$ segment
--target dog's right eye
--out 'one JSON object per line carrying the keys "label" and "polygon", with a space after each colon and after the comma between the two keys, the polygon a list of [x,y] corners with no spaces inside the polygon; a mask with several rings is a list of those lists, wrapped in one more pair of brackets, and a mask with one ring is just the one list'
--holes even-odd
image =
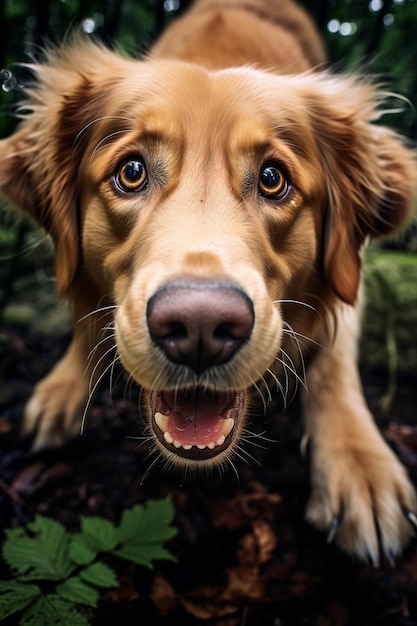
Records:
{"label": "dog's right eye", "polygon": [[125,192],[130,192],[141,191],[146,186],[148,181],[146,168],[144,162],[138,159],[130,159],[123,162],[120,166],[115,177],[115,182],[118,188]]}
{"label": "dog's right eye", "polygon": [[289,183],[282,169],[273,163],[263,166],[260,172],[258,186],[259,192],[264,196],[268,198],[273,198],[277,200],[283,200],[287,195],[290,189]]}

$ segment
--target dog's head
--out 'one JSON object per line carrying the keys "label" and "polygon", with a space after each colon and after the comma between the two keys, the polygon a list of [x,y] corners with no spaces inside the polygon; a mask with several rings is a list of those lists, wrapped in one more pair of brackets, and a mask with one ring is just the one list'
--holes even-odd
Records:
{"label": "dog's head", "polygon": [[150,422],[157,445],[169,456],[187,462],[222,460],[233,449],[243,428],[247,402],[245,390],[269,376],[283,392],[296,367],[295,356],[301,348],[296,333],[309,334],[318,316],[312,309],[340,300],[353,305],[357,294],[360,270],[359,249],[366,238],[386,234],[404,222],[409,210],[415,173],[413,156],[392,131],[372,123],[378,118],[378,95],[373,87],[356,80],[312,73],[299,76],[280,76],[245,68],[210,73],[200,67],[175,62],[126,60],[98,46],[79,42],[50,53],[45,64],[33,67],[38,79],[22,109],[24,119],[15,134],[1,142],[0,183],[5,194],[51,233],[56,245],[56,268],[59,291],[78,299],[76,276],[80,273],[116,306],[115,329],[118,352],[126,369],[149,394]]}

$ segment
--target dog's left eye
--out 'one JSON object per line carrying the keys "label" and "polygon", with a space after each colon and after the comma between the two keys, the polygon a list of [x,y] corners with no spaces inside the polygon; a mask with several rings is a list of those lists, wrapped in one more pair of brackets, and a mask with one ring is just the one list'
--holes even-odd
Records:
{"label": "dog's left eye", "polygon": [[129,192],[140,191],[145,187],[148,181],[146,168],[144,162],[138,159],[129,159],[121,164],[115,177],[115,181],[117,185],[122,191]]}
{"label": "dog's left eye", "polygon": [[281,200],[286,197],[290,188],[289,182],[281,168],[273,164],[270,164],[263,166],[260,172],[258,186],[259,192],[266,197]]}

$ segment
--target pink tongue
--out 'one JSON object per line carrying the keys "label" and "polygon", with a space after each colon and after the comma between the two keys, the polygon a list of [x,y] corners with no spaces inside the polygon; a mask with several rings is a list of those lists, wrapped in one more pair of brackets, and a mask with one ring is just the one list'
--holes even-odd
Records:
{"label": "pink tongue", "polygon": [[165,413],[169,418],[169,432],[173,439],[183,444],[207,444],[217,440],[221,433],[223,418],[221,414],[228,406],[232,398],[226,394],[209,394],[197,393],[189,394],[170,392],[164,392],[164,400],[169,408]]}

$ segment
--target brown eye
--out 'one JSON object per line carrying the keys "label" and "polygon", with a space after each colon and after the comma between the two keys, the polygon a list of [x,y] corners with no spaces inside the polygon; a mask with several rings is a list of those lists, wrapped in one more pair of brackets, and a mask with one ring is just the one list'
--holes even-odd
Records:
{"label": "brown eye", "polygon": [[270,164],[263,167],[260,172],[258,187],[260,193],[269,198],[274,198],[279,200],[285,198],[290,188],[288,181],[282,170],[277,165]]}
{"label": "brown eye", "polygon": [[122,163],[115,177],[115,181],[120,190],[127,192],[133,192],[142,190],[146,185],[148,181],[147,176],[147,172],[143,161],[136,159],[131,159]]}

